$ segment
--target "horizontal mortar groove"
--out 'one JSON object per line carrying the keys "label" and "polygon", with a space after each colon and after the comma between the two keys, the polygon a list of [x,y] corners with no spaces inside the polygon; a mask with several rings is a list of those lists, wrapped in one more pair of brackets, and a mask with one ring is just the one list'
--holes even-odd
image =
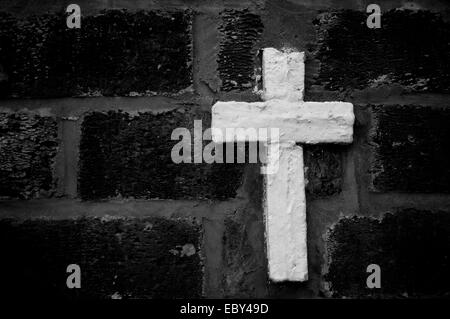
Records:
{"label": "horizontal mortar groove", "polygon": [[[258,1],[243,0],[236,0],[223,2],[218,0],[208,1],[196,0],[192,1],[178,0],[137,1],[133,0],[115,1],[102,1],[80,0],[76,3],[81,7],[83,15],[94,15],[99,13],[103,10],[115,10],[126,9],[131,11],[142,10],[158,10],[167,12],[190,9],[200,12],[219,12],[227,8],[238,9],[243,9],[250,8],[256,11],[261,11],[261,7],[258,5]],[[4,4],[3,11],[22,16],[39,13],[44,14],[48,12],[59,12],[67,7],[68,3],[61,2],[56,5],[54,1],[44,0],[35,5],[19,5],[14,1]]]}
{"label": "horizontal mortar groove", "polygon": [[6,219],[11,218],[20,220],[31,219],[53,219],[57,220],[78,218],[83,217],[132,217],[136,218],[151,217],[178,218],[187,218],[191,217],[200,219],[205,218],[211,220],[223,220],[227,214],[246,204],[246,199],[236,199],[225,201],[216,202],[200,201],[178,200],[116,200],[97,202],[87,202],[71,199],[42,199],[29,201],[13,200],[0,201],[0,219]]}
{"label": "horizontal mortar groove", "polygon": [[355,90],[351,96],[343,97],[339,97],[340,92],[336,91],[329,91],[323,90],[319,92],[317,90],[306,92],[306,101],[328,101],[334,99],[338,99],[346,102],[350,102],[356,105],[378,104],[383,105],[421,105],[435,107],[444,107],[448,105],[450,94],[440,93],[407,93],[395,92],[388,90],[384,91],[373,89],[359,91]]}
{"label": "horizontal mortar groove", "polygon": [[436,193],[430,194],[419,193],[415,194],[407,193],[390,192],[384,193],[369,192],[369,200],[373,203],[385,207],[408,206],[415,208],[424,208],[431,207],[441,209],[447,209],[450,205],[450,194],[440,194]]}
{"label": "horizontal mortar groove", "polygon": [[106,111],[119,109],[130,112],[148,112],[161,113],[173,110],[182,107],[201,105],[211,105],[210,100],[189,94],[175,97],[154,96],[148,97],[81,97],[65,98],[43,99],[12,99],[0,100],[0,111],[5,112],[16,112],[26,110],[40,112],[43,110],[46,115],[72,116],[77,116],[90,111]]}

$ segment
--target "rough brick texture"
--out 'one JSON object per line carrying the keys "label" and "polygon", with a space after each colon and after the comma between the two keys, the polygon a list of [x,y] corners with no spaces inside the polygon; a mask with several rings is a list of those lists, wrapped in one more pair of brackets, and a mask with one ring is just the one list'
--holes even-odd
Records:
{"label": "rough brick texture", "polygon": [[[80,159],[79,192],[82,198],[90,199],[120,196],[139,198],[180,199],[187,198],[206,199],[204,198],[223,199],[235,197],[237,189],[241,183],[244,164],[174,163],[171,158],[171,150],[180,140],[171,140],[172,131],[177,128],[185,128],[190,129],[192,146],[194,137],[193,130],[194,120],[202,120],[203,130],[210,126],[210,114],[198,111],[187,112],[173,111],[154,115],[150,113],[141,113],[134,117],[121,111],[115,112],[101,113],[95,112],[85,117],[82,127],[82,136],[80,146]],[[211,143],[205,139],[204,145]]]}
{"label": "rough brick texture", "polygon": [[225,219],[224,223],[225,229],[222,240],[223,246],[223,278],[222,282],[223,286],[223,293],[225,298],[251,298],[260,297],[265,291],[267,284],[267,260],[264,253],[264,244],[263,221],[250,209],[245,209],[236,212]]}
{"label": "rough brick texture", "polygon": [[[90,298],[102,299],[117,298],[199,298],[202,293],[202,268],[199,252],[200,231],[198,226],[190,222],[178,220],[168,220],[151,218],[141,219],[83,219],[58,221],[38,220],[19,222],[8,220],[0,220],[0,245],[2,253],[2,262],[0,266],[2,277],[2,291],[7,293],[8,297],[33,298]],[[69,264],[78,264],[81,269],[81,289],[68,289],[66,285],[66,269]]]}
{"label": "rough brick texture", "polygon": [[94,16],[83,16],[81,29],[69,29],[66,25],[66,15],[62,13],[16,18],[4,13],[0,13],[0,96],[27,97],[54,97],[80,95],[121,95],[152,94],[156,92],[165,92],[174,93],[187,88],[191,83],[191,16],[188,12],[163,13],[148,11],[140,11],[133,13],[123,10],[109,10]]}
{"label": "rough brick texture", "polygon": [[[357,217],[341,219],[339,223],[332,230],[328,240],[329,256],[331,263],[326,278],[331,284],[331,288],[335,296],[366,297],[389,296],[393,297],[450,296],[450,275],[448,271],[450,264],[450,212],[433,212],[408,209],[399,211],[395,214],[388,214],[381,220],[364,217]],[[366,288],[366,279],[369,275],[365,270],[369,264],[378,264],[381,269],[381,289],[371,289]]]}
{"label": "rough brick texture", "polygon": [[448,159],[450,155],[450,111],[446,109],[439,109],[421,106],[380,106],[372,106],[373,120],[371,132],[371,144],[374,155],[370,171],[372,175],[373,190],[380,191],[394,191],[434,193],[450,193],[450,168],[448,164]]}
{"label": "rough brick texture", "polygon": [[56,120],[54,118],[24,113],[0,113],[0,198],[19,198],[26,199],[38,197],[46,197],[51,195],[54,189],[53,166],[58,147],[58,143],[57,136],[58,132]]}
{"label": "rough brick texture", "polygon": [[369,29],[366,24],[367,15],[365,12],[347,10],[321,14],[315,21],[318,30],[319,42],[319,49],[316,57],[320,62],[320,73],[316,83],[325,85],[326,89],[335,90],[360,89],[395,83],[403,85],[408,91],[449,92],[450,85],[450,47],[448,43],[450,32],[449,24],[437,14],[427,11],[391,10],[382,14],[382,27],[378,29]]}
{"label": "rough brick texture", "polygon": [[322,197],[340,193],[342,188],[342,181],[343,169],[342,165],[341,154],[345,149],[346,147],[330,145],[306,145],[304,149],[304,163],[306,170],[306,177],[308,181],[306,188],[307,195],[310,195]]}
{"label": "rough brick texture", "polygon": [[245,90],[251,88],[256,84],[255,69],[257,58],[257,50],[256,45],[262,32],[263,26],[260,17],[246,10],[239,11],[235,10],[225,10],[221,15],[223,21],[219,28],[221,33],[220,50],[218,58],[218,70],[222,83],[222,90],[226,91],[235,90]]}

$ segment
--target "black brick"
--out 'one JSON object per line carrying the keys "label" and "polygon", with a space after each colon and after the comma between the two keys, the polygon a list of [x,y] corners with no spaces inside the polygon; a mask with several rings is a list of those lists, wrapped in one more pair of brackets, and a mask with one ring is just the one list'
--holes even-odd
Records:
{"label": "black brick", "polygon": [[[1,275],[2,291],[7,297],[32,298],[72,299],[82,298],[109,299],[113,296],[124,298],[199,298],[202,293],[202,267],[199,254],[200,228],[192,222],[151,218],[141,219],[119,219],[81,218],[82,219],[53,221],[49,220],[38,220],[19,222],[8,220],[0,220],[0,248],[2,252]],[[81,289],[68,289],[66,285],[66,269],[69,264],[78,264],[81,269]]]}
{"label": "black brick", "polygon": [[343,171],[341,155],[343,148],[339,146],[321,145],[316,146],[310,145],[304,147],[305,167],[307,168],[306,175],[308,182],[306,189],[307,194],[320,197],[328,196],[340,193],[342,189],[342,179]]}
{"label": "black brick", "polygon": [[[142,113],[133,117],[126,113],[120,112],[94,113],[87,115],[82,125],[82,136],[80,146],[80,157],[79,194],[84,199],[93,199],[120,196],[139,198],[184,199],[225,199],[234,197],[242,179],[244,164],[174,163],[171,158],[171,150],[178,140],[171,140],[172,131],[177,127],[190,129],[193,138],[193,130],[194,120],[202,120],[203,130],[210,126],[210,113],[197,111],[185,112],[172,111],[155,115],[148,113]],[[205,146],[211,141],[204,141]]]}
{"label": "black brick", "polygon": [[[331,262],[326,278],[331,284],[331,288],[335,297],[415,297],[432,296],[437,297],[450,296],[450,275],[448,271],[450,264],[450,212],[434,212],[406,209],[393,214],[386,214],[382,220],[363,217],[343,218],[332,230],[328,240],[329,256]],[[366,287],[366,280],[369,275],[366,270],[369,264],[378,264],[381,269],[381,289],[370,289]]]}
{"label": "black brick", "polygon": [[375,87],[382,84],[390,85],[394,83],[403,85],[408,91],[449,92],[450,84],[450,48],[448,41],[450,34],[449,24],[437,14],[426,11],[393,10],[382,13],[380,29],[369,29],[366,24],[368,13],[346,10],[322,14],[316,21],[319,39],[319,49],[316,57],[320,62],[321,66],[319,75],[316,84],[321,84],[331,90],[362,89],[368,87]]}
{"label": "black brick", "polygon": [[225,227],[222,239],[223,249],[222,255],[224,268],[222,268],[223,296],[226,298],[259,298],[266,296],[267,282],[267,261],[264,252],[264,226],[262,221],[254,213],[251,209],[247,208],[241,210],[237,210],[223,221]]}
{"label": "black brick", "polygon": [[238,11],[234,10],[226,10],[221,13],[222,23],[219,28],[221,33],[220,50],[218,58],[218,69],[220,77],[222,81],[222,90],[226,91],[237,90],[246,90],[253,87],[256,83],[255,74],[255,69],[258,52],[256,46],[263,30],[263,25],[259,16],[251,13],[247,10]]}
{"label": "black brick", "polygon": [[429,107],[411,106],[373,106],[372,109],[374,122],[371,131],[371,143],[373,155],[370,171],[372,175],[372,189],[376,191],[395,191],[433,193],[450,193],[450,167],[447,162],[450,155],[450,111],[446,109],[438,109]]}
{"label": "black brick", "polygon": [[57,133],[58,131],[56,120],[50,117],[45,117],[24,113],[0,113],[0,197],[7,198],[19,198],[26,199],[38,197],[46,197],[51,195],[54,189],[53,166],[58,147]]}
{"label": "black brick", "polygon": [[82,16],[81,29],[67,29],[65,13],[31,16],[19,19],[5,13],[0,13],[0,70],[0,94],[4,97],[54,97],[80,95],[106,95],[152,94],[152,92],[163,92],[174,93],[187,88],[191,83],[191,15],[187,12],[164,13],[151,11],[140,11],[132,13],[125,10],[108,10],[94,16]]}

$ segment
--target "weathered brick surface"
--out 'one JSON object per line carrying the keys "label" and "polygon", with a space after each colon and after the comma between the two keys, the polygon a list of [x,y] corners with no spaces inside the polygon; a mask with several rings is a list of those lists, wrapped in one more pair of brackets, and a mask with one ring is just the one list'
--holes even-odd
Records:
{"label": "weathered brick surface", "polygon": [[260,298],[266,294],[267,284],[267,260],[264,254],[263,220],[258,220],[258,218],[249,208],[235,213],[233,216],[228,216],[224,222],[225,229],[222,242],[223,246],[223,277],[222,281],[224,298]]}
{"label": "weathered brick surface", "polygon": [[[0,266],[2,277],[2,290],[8,297],[33,298],[90,298],[100,299],[117,298],[190,298],[200,297],[202,293],[202,267],[199,253],[200,231],[199,226],[187,221],[150,218],[140,219],[89,219],[83,219],[54,221],[48,220],[31,220],[20,222],[9,220],[0,220],[0,245],[2,253],[2,262]],[[66,285],[66,269],[69,264],[78,264],[81,269],[81,289],[68,289]]]}
{"label": "weathered brick surface", "polygon": [[123,10],[109,10],[94,16],[82,16],[81,29],[69,29],[66,25],[66,16],[63,12],[23,18],[17,18],[5,13],[0,13],[0,96],[37,97],[54,97],[80,95],[108,95],[152,94],[152,92],[164,92],[175,93],[188,87],[191,83],[191,15],[187,12],[164,13],[151,11],[130,12]]}
{"label": "weathered brick surface", "polygon": [[444,22],[438,14],[427,11],[392,10],[383,13],[381,21],[381,29],[369,29],[366,24],[367,13],[359,11],[346,10],[322,14],[314,21],[317,25],[319,41],[319,48],[315,58],[320,61],[320,71],[316,83],[322,85],[331,90],[362,89],[368,87],[376,87],[381,85],[402,84],[408,91],[433,92],[449,92],[450,85],[450,48],[448,44],[450,29],[448,22]]}
{"label": "weathered brick surface", "polygon": [[221,33],[220,49],[218,59],[218,70],[222,83],[222,90],[226,91],[235,90],[246,90],[253,87],[256,83],[255,72],[258,51],[256,45],[259,39],[263,29],[263,25],[259,16],[246,10],[239,11],[237,10],[227,10],[221,13],[222,23],[219,28]]}
{"label": "weathered brick surface", "polygon": [[379,105],[372,107],[373,120],[371,132],[371,144],[373,155],[370,171],[372,175],[372,189],[378,191],[393,191],[433,193],[450,193],[450,167],[447,162],[450,155],[450,110],[419,106],[385,106]]}
{"label": "weathered brick surface", "polygon": [[[434,212],[406,209],[393,214],[388,214],[381,220],[364,217],[343,218],[335,225],[328,239],[329,257],[331,261],[326,279],[331,283],[331,288],[336,296],[363,297],[390,297],[450,296],[450,276],[448,270],[450,266],[450,212]],[[381,289],[367,289],[366,280],[369,275],[365,270],[369,264],[378,264],[381,269]]]}
{"label": "weathered brick surface", "polygon": [[53,166],[58,147],[58,142],[57,138],[58,132],[56,120],[51,117],[42,116],[25,113],[0,113],[0,197],[5,198],[20,198],[25,199],[50,196],[54,189]]}
{"label": "weathered brick surface", "polygon": [[[82,125],[82,134],[80,148],[79,194],[83,199],[91,199],[121,196],[140,198],[178,199],[189,198],[203,199],[207,198],[218,199],[225,199],[235,197],[237,189],[241,183],[244,164],[174,163],[171,158],[171,150],[180,140],[171,140],[172,131],[177,128],[188,128],[191,132],[192,152],[190,157],[194,158],[193,147],[193,130],[194,120],[202,120],[203,130],[210,126],[210,113],[195,111],[172,111],[155,115],[151,113],[142,113],[133,117],[123,112],[93,113],[87,116]],[[205,140],[204,145],[211,143]]]}
{"label": "weathered brick surface", "polygon": [[342,188],[342,181],[343,171],[341,155],[345,148],[341,146],[320,145],[316,146],[312,145],[308,145],[304,147],[304,163],[306,170],[306,176],[308,183],[306,186],[306,192],[310,195],[322,197],[340,193]]}

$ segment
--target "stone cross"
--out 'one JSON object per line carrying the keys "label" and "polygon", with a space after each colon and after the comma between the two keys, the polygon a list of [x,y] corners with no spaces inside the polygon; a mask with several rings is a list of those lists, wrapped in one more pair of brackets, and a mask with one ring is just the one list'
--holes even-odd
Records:
{"label": "stone cross", "polygon": [[[303,148],[296,143],[308,144],[329,143],[351,143],[353,138],[354,113],[352,104],[343,102],[303,102],[305,69],[303,52],[282,52],[272,48],[266,48],[263,52],[262,69],[264,102],[217,102],[212,109],[212,133],[214,142],[256,142],[241,134],[224,134],[227,129],[247,128],[262,129],[278,128],[279,132],[277,139],[270,137],[258,138],[258,142],[264,142],[267,151],[266,166],[278,166],[277,172],[266,172],[264,206],[266,243],[269,277],[272,281],[304,281],[308,279],[306,206],[305,199],[305,184],[303,162]],[[277,143],[278,153],[270,152],[273,143]],[[221,137],[215,134],[215,130],[220,130]]]}

